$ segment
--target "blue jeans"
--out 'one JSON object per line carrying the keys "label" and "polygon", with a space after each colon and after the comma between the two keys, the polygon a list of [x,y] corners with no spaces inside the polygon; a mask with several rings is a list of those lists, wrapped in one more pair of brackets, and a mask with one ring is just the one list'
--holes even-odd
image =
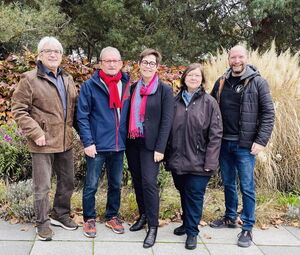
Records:
{"label": "blue jeans", "polygon": [[106,163],[106,171],[108,183],[107,199],[106,208],[106,212],[105,216],[106,220],[110,220],[113,216],[117,216],[120,206],[121,185],[123,166],[123,162],[124,152],[123,151],[119,152],[97,152],[95,158],[86,157],[87,161],[87,173],[86,173],[83,191],[83,212],[84,222],[91,218],[96,219],[95,204],[95,193],[97,192],[99,180],[104,163]]}
{"label": "blue jeans", "polygon": [[239,141],[229,141],[223,140],[222,142],[220,154],[220,164],[222,180],[224,185],[225,195],[225,204],[226,208],[225,217],[232,219],[236,219],[238,215],[237,213],[238,203],[237,180],[237,173],[239,178],[240,183],[240,187],[242,195],[243,207],[241,215],[241,219],[243,223],[242,229],[247,230],[251,230],[255,222],[255,188],[254,177],[255,155],[250,154],[250,149],[244,148],[239,148]]}

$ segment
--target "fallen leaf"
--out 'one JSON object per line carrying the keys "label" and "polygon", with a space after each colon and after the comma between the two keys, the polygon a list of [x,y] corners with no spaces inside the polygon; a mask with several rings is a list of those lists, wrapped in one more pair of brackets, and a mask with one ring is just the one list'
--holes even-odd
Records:
{"label": "fallen leaf", "polygon": [[159,220],[159,227],[162,227],[168,224],[169,223],[165,220]]}
{"label": "fallen leaf", "polygon": [[24,231],[26,232],[30,229],[28,227],[24,227],[20,229],[20,231]]}
{"label": "fallen leaf", "polygon": [[83,216],[80,216],[75,214],[73,218],[73,220],[77,225],[82,226],[83,226],[84,220],[83,221]]}
{"label": "fallen leaf", "polygon": [[269,226],[265,224],[262,224],[261,228],[262,230],[266,230],[269,229]]}
{"label": "fallen leaf", "polygon": [[203,236],[205,239],[212,239],[212,235],[211,237],[210,235],[205,233]]}
{"label": "fallen leaf", "polygon": [[200,220],[199,225],[204,227],[205,226],[209,225],[208,224],[208,223],[202,220]]}
{"label": "fallen leaf", "polygon": [[243,225],[243,222],[240,218],[239,216],[237,219],[237,223],[241,225]]}
{"label": "fallen leaf", "polygon": [[165,221],[167,224],[171,222],[171,220],[172,219],[168,218],[166,219],[165,220]]}
{"label": "fallen leaf", "polygon": [[295,227],[300,227],[300,223],[298,222],[292,222],[291,225]]}
{"label": "fallen leaf", "polygon": [[19,223],[19,219],[15,217],[14,217],[10,220],[10,224],[13,224],[14,225]]}
{"label": "fallen leaf", "polygon": [[272,222],[272,224],[277,226],[282,224],[284,222],[280,219],[274,219]]}

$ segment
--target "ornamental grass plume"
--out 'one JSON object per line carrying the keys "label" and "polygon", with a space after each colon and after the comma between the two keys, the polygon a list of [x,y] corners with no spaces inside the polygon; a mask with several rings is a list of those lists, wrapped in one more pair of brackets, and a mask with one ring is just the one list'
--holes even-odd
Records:
{"label": "ornamental grass plume", "polygon": [[[249,63],[257,67],[263,77],[268,81],[275,108],[275,126],[269,143],[265,150],[257,156],[257,162],[255,171],[256,183],[258,187],[270,188],[285,191],[300,191],[300,71],[299,62],[300,64],[299,52],[293,56],[288,50],[278,55],[275,49],[275,43],[273,43],[268,51],[261,54],[256,51],[249,51],[250,57]],[[228,53],[224,50],[216,55],[206,66],[206,75],[209,87],[212,88],[216,79],[228,69]]]}

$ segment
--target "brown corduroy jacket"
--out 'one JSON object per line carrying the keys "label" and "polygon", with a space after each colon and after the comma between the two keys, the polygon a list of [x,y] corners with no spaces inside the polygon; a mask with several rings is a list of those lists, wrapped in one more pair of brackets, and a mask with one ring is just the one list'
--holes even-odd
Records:
{"label": "brown corduroy jacket", "polygon": [[[58,90],[46,73],[43,65],[39,60],[37,67],[33,70],[23,73],[21,79],[12,97],[12,110],[13,116],[18,125],[26,134],[28,141],[29,151],[37,153],[54,153],[67,151],[72,148],[73,136],[73,132],[72,128],[77,97],[77,91],[73,79],[66,71],[62,70],[62,76],[66,91],[67,97],[67,108],[66,119],[64,115],[62,103]],[[45,134],[46,146],[38,146],[34,141]]]}

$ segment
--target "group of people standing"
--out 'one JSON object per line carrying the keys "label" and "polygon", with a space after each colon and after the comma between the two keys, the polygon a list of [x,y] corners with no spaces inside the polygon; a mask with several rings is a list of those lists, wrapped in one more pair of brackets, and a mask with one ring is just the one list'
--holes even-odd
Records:
{"label": "group of people standing", "polygon": [[[125,152],[132,177],[140,218],[128,229],[136,232],[148,225],[146,236],[143,243],[144,248],[152,247],[155,243],[158,228],[159,208],[159,188],[157,182],[160,161],[165,161],[166,170],[171,171],[175,186],[180,195],[182,210],[182,225],[174,230],[175,235],[187,235],[185,246],[189,250],[197,247],[198,224],[202,215],[203,202],[206,188],[211,176],[216,173],[220,164],[222,178],[225,189],[225,199],[226,211],[223,218],[211,222],[210,226],[215,228],[228,227],[233,228],[237,227],[238,208],[237,177],[239,177],[243,203],[241,218],[243,225],[238,240],[238,246],[249,247],[252,239],[252,229],[255,222],[255,192],[254,175],[255,155],[265,147],[270,137],[274,123],[274,110],[267,82],[260,75],[255,67],[247,64],[248,52],[243,46],[237,45],[230,50],[228,58],[230,68],[216,83],[210,96],[206,91],[206,81],[202,65],[195,63],[188,66],[182,74],[180,91],[174,98],[172,87],[164,83],[159,79],[157,71],[162,58],[160,53],[153,49],[146,49],[141,53],[138,61],[140,76],[139,80],[132,84],[127,74],[120,71],[123,65],[120,53],[117,48],[109,47],[102,49],[100,56],[100,70],[96,70],[92,77],[83,83],[78,96],[72,77],[60,67],[63,51],[61,43],[53,37],[45,37],[38,43],[38,63],[34,70],[24,73],[13,95],[12,106],[13,116],[17,123],[26,133],[32,158],[32,167],[34,202],[36,217],[37,234],[40,240],[51,240],[53,234],[50,224],[74,231],[78,226],[70,217],[70,201],[74,187],[74,172],[72,151],[73,125],[77,127],[86,155],[87,166],[83,192],[83,203],[84,235],[93,239],[97,234],[96,225],[95,196],[104,163],[108,182],[105,225],[118,234],[124,233],[124,228],[118,216],[120,202],[124,152]],[[51,185],[52,170],[56,173],[57,181],[56,194],[51,212],[48,195]]]}

